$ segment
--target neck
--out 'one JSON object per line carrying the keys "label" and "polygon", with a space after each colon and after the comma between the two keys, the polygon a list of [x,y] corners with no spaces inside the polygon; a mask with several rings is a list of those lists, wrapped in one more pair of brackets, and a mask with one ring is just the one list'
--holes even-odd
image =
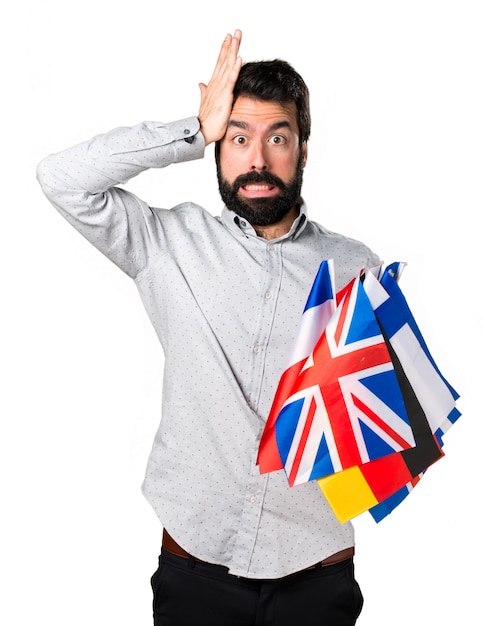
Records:
{"label": "neck", "polygon": [[299,215],[299,206],[296,205],[285,215],[283,219],[275,224],[264,226],[252,225],[259,237],[269,240],[280,238],[289,232],[292,226],[294,221]]}

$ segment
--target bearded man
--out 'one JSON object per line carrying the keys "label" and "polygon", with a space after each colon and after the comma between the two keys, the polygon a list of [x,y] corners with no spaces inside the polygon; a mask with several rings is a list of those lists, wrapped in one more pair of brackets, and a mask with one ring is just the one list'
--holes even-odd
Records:
{"label": "bearded man", "polygon": [[[377,265],[380,259],[363,243],[333,232],[310,220],[301,192],[310,128],[309,92],[301,76],[286,62],[278,59],[243,64],[239,54],[241,32],[225,37],[211,80],[200,84],[201,97],[198,115],[171,123],[151,122],[116,129],[42,160],[37,176],[48,199],[78,231],[134,280],[165,353],[162,418],[148,462],[143,491],[159,518],[163,533],[159,567],[152,578],[154,625],[259,626],[311,625],[346,626],[355,624],[363,605],[362,595],[354,575],[354,530],[350,523],[340,525],[316,483],[290,488],[283,471],[261,475],[256,462],[259,442],[314,277],[323,259],[334,259],[338,289],[365,268]],[[219,217],[189,200],[169,209],[154,208],[120,185],[146,170],[202,158],[214,142],[219,190],[225,206]]]}

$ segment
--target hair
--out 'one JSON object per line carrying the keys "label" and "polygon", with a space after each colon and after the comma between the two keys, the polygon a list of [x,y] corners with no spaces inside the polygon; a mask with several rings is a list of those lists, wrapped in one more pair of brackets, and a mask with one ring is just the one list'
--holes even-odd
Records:
{"label": "hair", "polygon": [[286,61],[278,59],[263,61],[248,62],[242,65],[233,92],[235,102],[239,95],[262,101],[273,101],[283,103],[295,102],[300,144],[307,141],[310,135],[311,123],[309,100],[309,91],[304,81],[298,72]]}

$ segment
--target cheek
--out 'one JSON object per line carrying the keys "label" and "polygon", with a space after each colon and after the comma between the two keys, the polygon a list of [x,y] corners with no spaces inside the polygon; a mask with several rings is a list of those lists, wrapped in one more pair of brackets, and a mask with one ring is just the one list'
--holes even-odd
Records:
{"label": "cheek", "polygon": [[286,156],[286,158],[280,160],[278,164],[278,168],[279,176],[288,181],[292,179],[296,172],[298,165],[299,160],[298,157],[298,153],[296,154],[291,154]]}
{"label": "cheek", "polygon": [[222,155],[220,153],[220,168],[223,179],[231,183],[240,175],[246,173],[243,162],[239,155],[236,157],[226,154]]}

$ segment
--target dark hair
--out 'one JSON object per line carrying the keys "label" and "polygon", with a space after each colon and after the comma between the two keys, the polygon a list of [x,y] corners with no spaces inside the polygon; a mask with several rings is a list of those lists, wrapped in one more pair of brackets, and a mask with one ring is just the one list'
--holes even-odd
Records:
{"label": "dark hair", "polygon": [[268,61],[262,61],[248,62],[242,65],[234,89],[234,102],[240,95],[263,101],[274,101],[282,103],[294,102],[296,106],[300,143],[307,141],[310,135],[311,123],[309,100],[309,91],[303,79],[288,62],[278,59]]}

